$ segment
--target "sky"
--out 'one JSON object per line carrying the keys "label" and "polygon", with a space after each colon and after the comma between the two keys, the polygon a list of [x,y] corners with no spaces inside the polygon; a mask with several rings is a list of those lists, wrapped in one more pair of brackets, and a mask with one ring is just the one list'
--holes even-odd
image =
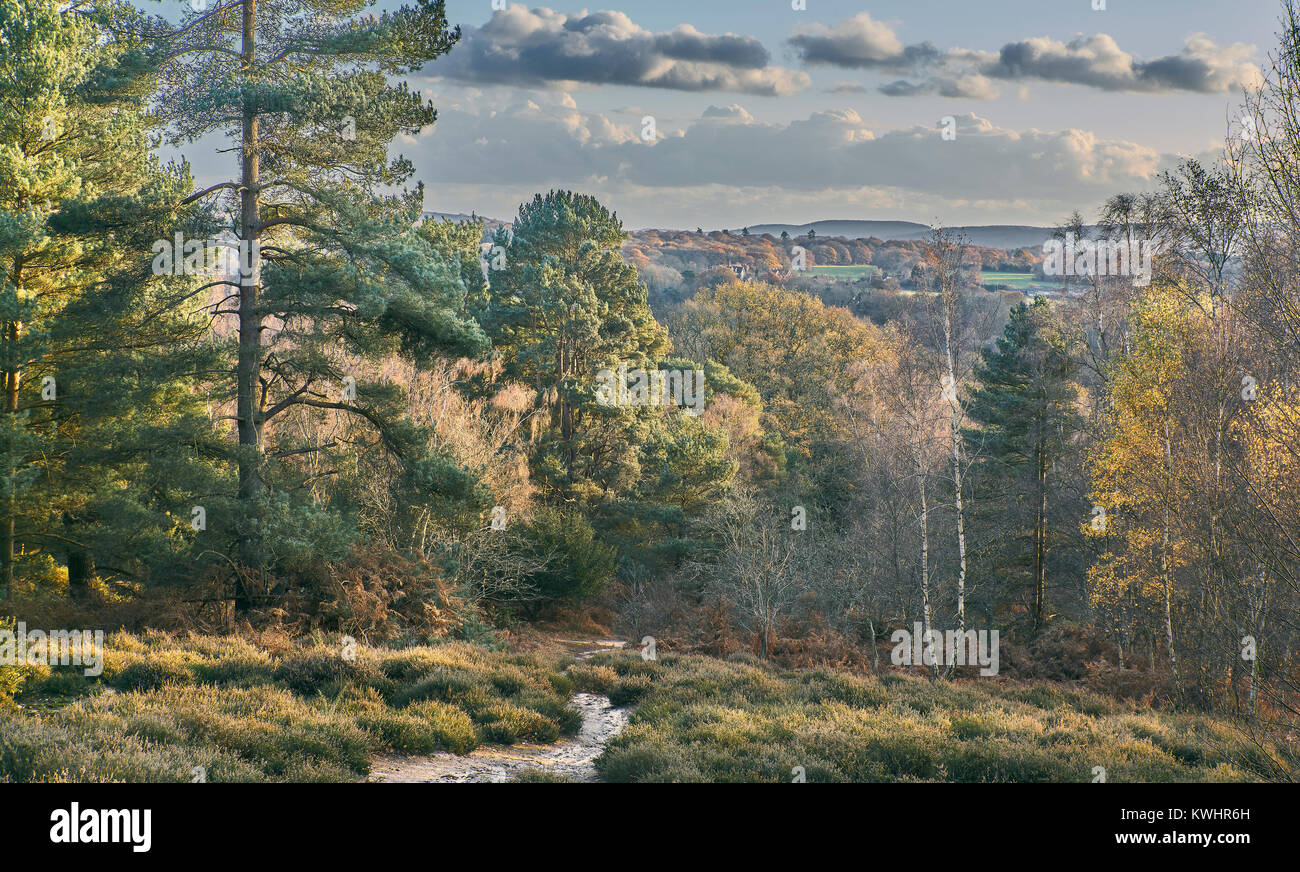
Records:
{"label": "sky", "polygon": [[439,109],[439,121],[416,137],[400,137],[393,149],[414,161],[430,210],[510,218],[531,194],[558,186],[596,195],[631,227],[714,229],[829,219],[911,220],[927,224],[1058,224],[1076,208],[1090,219],[1107,195],[1152,188],[1159,173],[1185,157],[1214,158],[1238,109],[1243,87],[1256,82],[1277,39],[1277,0],[936,0],[861,3],[842,0],[628,0],[600,5],[553,2],[547,7],[487,0],[447,0],[448,19],[463,29],[460,44],[407,80]]}

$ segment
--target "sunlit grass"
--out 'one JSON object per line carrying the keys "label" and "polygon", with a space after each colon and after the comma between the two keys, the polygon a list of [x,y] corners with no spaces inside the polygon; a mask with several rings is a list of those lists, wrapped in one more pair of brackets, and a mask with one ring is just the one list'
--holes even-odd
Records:
{"label": "sunlit grass", "polygon": [[1259,779],[1263,754],[1280,761],[1277,749],[1261,750],[1241,728],[1225,720],[1134,708],[1091,693],[1052,685],[975,681],[946,682],[893,672],[877,678],[820,670],[780,671],[754,663],[671,656],[652,664],[601,654],[589,669],[608,668],[620,675],[610,692],[631,684],[639,703],[628,728],[612,742],[597,763],[602,778],[613,781],[790,781],[802,775],[808,781],[874,782],[923,781],[1089,782],[1099,777],[1093,767],[1103,767],[1110,782],[1250,781]]}
{"label": "sunlit grass", "polygon": [[444,750],[464,754],[483,743],[547,742],[577,731],[581,719],[566,707],[574,683],[561,672],[562,662],[493,652],[462,642],[395,650],[357,646],[355,659],[344,659],[339,639],[321,637],[273,655],[242,638],[143,634],[110,636],[102,678],[89,679],[72,669],[37,669],[17,701],[25,707],[0,711],[0,781],[292,781],[343,781],[364,779],[376,752],[425,753]]}

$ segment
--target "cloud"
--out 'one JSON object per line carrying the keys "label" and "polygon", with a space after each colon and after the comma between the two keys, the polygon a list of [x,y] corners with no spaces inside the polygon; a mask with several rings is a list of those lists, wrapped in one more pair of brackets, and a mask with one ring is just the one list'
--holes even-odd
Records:
{"label": "cloud", "polygon": [[864,94],[868,92],[868,89],[860,83],[848,81],[841,81],[834,86],[826,90],[826,93],[837,94]]}
{"label": "cloud", "polygon": [[1081,85],[1112,91],[1158,92],[1179,90],[1206,93],[1222,93],[1239,84],[1251,84],[1259,80],[1261,70],[1249,60],[1256,54],[1255,47],[1239,43],[1221,47],[1202,35],[1189,38],[1180,53],[1143,62],[1121,49],[1113,38],[1103,33],[1088,37],[1079,36],[1067,43],[1041,37],[1005,44],[995,59],[983,64],[981,71],[989,77],[1014,80],[1032,79]]}
{"label": "cloud", "polygon": [[761,68],[767,66],[771,57],[766,49],[755,37],[733,35],[711,36],[702,33],[691,25],[683,24],[669,32],[655,36],[653,45],[664,56],[680,60],[719,63],[748,68]]}
{"label": "cloud", "polygon": [[904,80],[897,80],[880,86],[878,90],[887,96],[903,97],[936,94],[943,97],[973,99],[993,99],[999,95],[999,91],[986,76],[978,74],[964,74],[966,75],[933,77],[919,82],[911,82]]}
{"label": "cloud", "polygon": [[707,118],[727,118],[750,122],[754,120],[752,115],[745,109],[741,106],[735,103],[722,107],[711,105],[703,112],[702,117]]}
{"label": "cloud", "polygon": [[681,187],[710,184],[734,186],[772,186],[798,190],[830,190],[847,186],[885,187],[958,198],[1086,199],[1147,186],[1162,165],[1162,155],[1132,142],[1103,139],[1090,132],[1074,129],[1055,131],[1012,131],[972,114],[957,116],[957,140],[945,141],[936,127],[915,127],[876,132],[853,110],[818,112],[787,125],[702,118],[688,126],[683,135],[662,140],[652,147],[622,146],[616,151],[623,160],[617,172],[629,181],[642,186]]}
{"label": "cloud", "polygon": [[637,86],[690,91],[724,91],[773,96],[791,95],[806,88],[810,80],[806,73],[769,65],[769,51],[754,36],[704,34],[688,24],[657,34],[638,25],[620,11],[601,11],[571,15],[541,7],[530,9],[522,4],[514,4],[496,13],[482,28],[468,28],[459,44],[448,55],[425,68],[428,74],[462,81],[536,87],[557,83],[581,83]]}
{"label": "cloud", "polygon": [[847,68],[868,69],[873,68],[898,69],[930,63],[941,55],[930,42],[905,47],[888,25],[875,20],[865,11],[832,27],[816,24],[801,26],[788,41],[803,62],[812,65],[827,65]]}
{"label": "cloud", "polygon": [[544,106],[529,101],[505,112],[475,114],[446,110],[438,124],[422,135],[413,151],[422,178],[436,188],[446,184],[506,186],[525,193],[555,185],[587,190],[624,188],[673,194],[665,202],[675,202],[692,189],[785,191],[795,197],[823,191],[830,203],[844,191],[894,192],[900,203],[917,196],[938,202],[1016,202],[1054,215],[1062,202],[1087,205],[1119,191],[1147,189],[1158,172],[1172,164],[1172,158],[1132,142],[1103,138],[1082,129],[1013,131],[973,114],[957,116],[957,139],[945,142],[937,127],[921,126],[877,131],[852,109],[815,112],[806,118],[782,124],[758,121],[740,105],[712,106],[680,131],[666,132],[653,145],[641,141],[638,130],[558,103]]}
{"label": "cloud", "polygon": [[1007,43],[997,52],[955,48],[941,51],[928,41],[905,46],[890,27],[862,12],[831,27],[818,24],[800,27],[787,41],[804,64],[889,72],[906,76],[880,86],[879,91],[889,96],[934,95],[980,99],[995,98],[999,93],[990,80],[1036,80],[1084,86],[1108,91],[1224,93],[1239,84],[1250,85],[1258,82],[1262,73],[1254,62],[1256,47],[1240,43],[1221,46],[1201,34],[1188,39],[1180,53],[1143,61],[1124,51],[1110,35],[1077,36],[1068,43],[1041,36]]}

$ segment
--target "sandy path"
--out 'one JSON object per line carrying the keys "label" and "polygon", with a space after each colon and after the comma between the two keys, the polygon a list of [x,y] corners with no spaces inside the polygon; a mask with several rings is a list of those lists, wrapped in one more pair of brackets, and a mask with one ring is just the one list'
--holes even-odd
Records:
{"label": "sandy path", "polygon": [[[595,761],[607,743],[625,727],[628,721],[627,710],[612,706],[607,696],[591,693],[577,693],[568,705],[582,715],[582,725],[577,735],[553,744],[519,744],[511,746],[483,746],[464,756],[443,752],[428,756],[381,755],[373,759],[370,780],[376,782],[426,783],[499,783],[511,781],[520,771],[532,769],[560,775],[581,782],[596,782]],[[615,640],[581,641],[567,642],[583,648],[574,655],[579,659],[587,659],[599,651],[623,647],[623,642]]]}

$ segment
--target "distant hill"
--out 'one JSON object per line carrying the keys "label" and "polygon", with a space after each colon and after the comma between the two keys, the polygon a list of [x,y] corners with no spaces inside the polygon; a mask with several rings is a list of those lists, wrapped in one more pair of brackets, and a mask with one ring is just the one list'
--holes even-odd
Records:
{"label": "distant hill", "polygon": [[[931,231],[927,225],[906,221],[853,220],[822,220],[800,225],[774,223],[748,226],[749,233],[755,237],[766,233],[778,238],[783,230],[793,237],[805,237],[811,228],[819,237],[838,238],[849,240],[874,238],[883,241],[917,242],[927,240]],[[1011,251],[1026,247],[1040,249],[1044,241],[1050,238],[1055,228],[1027,225],[972,225],[949,227],[950,232],[964,236],[967,242],[972,245]],[[425,217],[458,221],[467,220],[474,216],[463,213],[446,213],[425,211]],[[490,237],[497,228],[511,222],[477,215],[485,224],[485,237]],[[731,234],[740,236],[742,227],[728,228]],[[637,233],[655,232],[648,229]],[[673,232],[665,228],[662,232]]]}
{"label": "distant hill", "polygon": [[485,238],[490,238],[497,228],[511,223],[498,219],[462,213],[445,213],[430,211],[423,212],[424,218],[432,218],[438,220],[449,220],[455,222],[461,222],[477,218],[484,222]]}
{"label": "distant hill", "polygon": [[[851,220],[823,220],[801,225],[779,224],[749,225],[750,234],[769,233],[778,237],[784,230],[794,237],[806,236],[810,228],[816,235],[857,239],[877,238],[883,241],[919,241],[928,238],[931,231],[927,225],[904,221]],[[956,226],[947,228],[955,234],[961,234],[972,245],[1012,250],[1027,247],[1040,248],[1053,232],[1054,228],[1025,225],[981,225],[977,226]],[[739,227],[732,232],[741,232]]]}

